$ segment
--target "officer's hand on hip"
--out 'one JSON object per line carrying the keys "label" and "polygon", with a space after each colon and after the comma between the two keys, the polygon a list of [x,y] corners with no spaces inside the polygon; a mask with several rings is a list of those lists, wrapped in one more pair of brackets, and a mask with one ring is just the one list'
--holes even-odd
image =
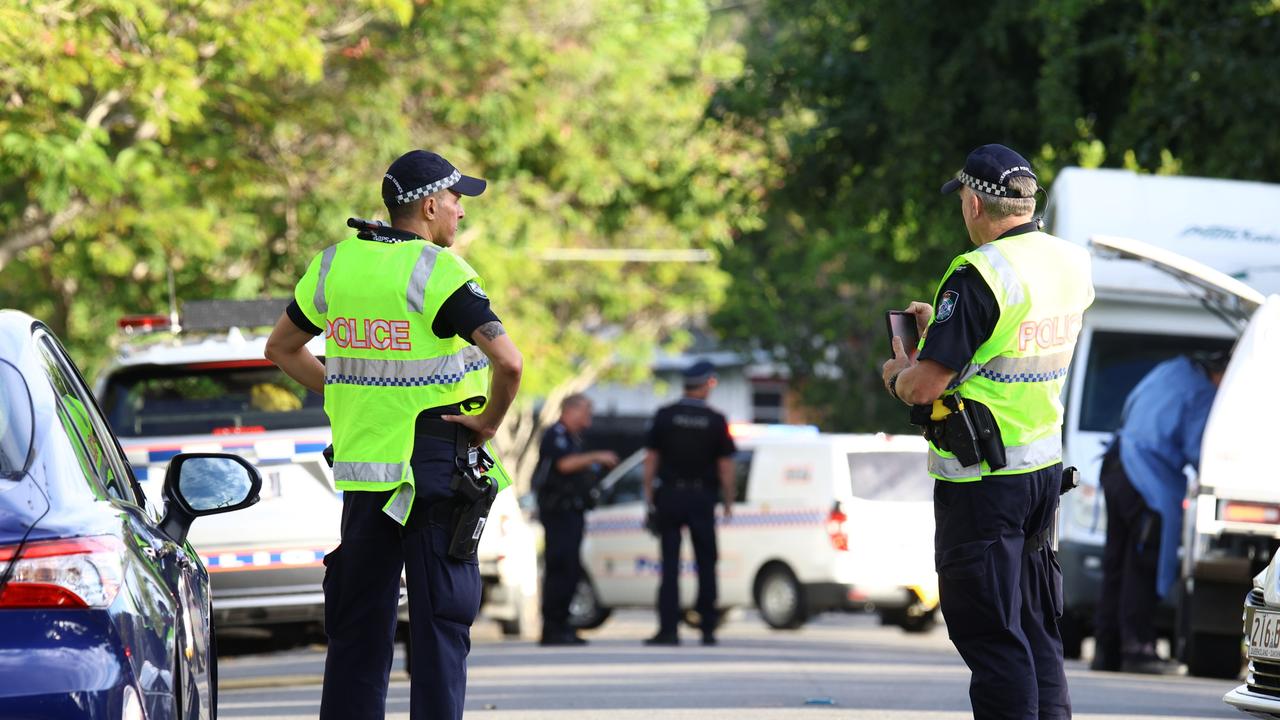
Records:
{"label": "officer's hand on hip", "polygon": [[482,413],[478,415],[449,415],[441,416],[441,419],[462,425],[471,430],[474,434],[472,445],[478,447],[493,438],[498,428],[497,424],[492,422]]}
{"label": "officer's hand on hip", "polygon": [[607,450],[595,452],[595,461],[606,468],[613,468],[619,463],[619,459],[616,453]]}

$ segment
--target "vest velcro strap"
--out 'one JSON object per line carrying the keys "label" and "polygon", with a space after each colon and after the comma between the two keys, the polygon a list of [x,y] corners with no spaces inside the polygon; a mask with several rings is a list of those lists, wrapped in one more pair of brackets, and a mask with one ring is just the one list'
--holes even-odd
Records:
{"label": "vest velcro strap", "polygon": [[384,507],[382,511],[402,526],[406,524],[408,516],[412,507],[416,492],[414,483],[404,483],[398,487]]}
{"label": "vest velcro strap", "polygon": [[[1062,452],[1061,436],[1055,433],[1025,445],[1015,446],[1006,446],[1006,465],[1000,470],[1000,474],[1015,474],[1021,472],[1028,472],[1055,464],[1061,460]],[[942,455],[930,445],[928,461],[928,473],[937,478],[950,481],[968,481],[980,479],[984,467],[980,464],[964,466],[956,458]]]}
{"label": "vest velcro strap", "polygon": [[409,387],[460,383],[468,373],[486,369],[489,365],[489,360],[481,350],[474,346],[469,346],[452,355],[420,360],[378,359],[342,357],[326,357],[326,384]]}
{"label": "vest velcro strap", "polygon": [[404,478],[405,463],[349,462],[334,462],[334,481],[380,483],[399,482]]}
{"label": "vest velcro strap", "polygon": [[1031,382],[1048,382],[1065,376],[1072,358],[1072,352],[1061,352],[1053,354],[1018,357],[998,356],[987,362],[975,375],[995,382],[1008,383]]}

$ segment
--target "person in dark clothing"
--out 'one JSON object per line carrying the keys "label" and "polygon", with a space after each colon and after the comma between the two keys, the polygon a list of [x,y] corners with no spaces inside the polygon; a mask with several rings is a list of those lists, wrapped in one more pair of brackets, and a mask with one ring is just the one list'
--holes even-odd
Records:
{"label": "person in dark clothing", "polygon": [[646,501],[651,509],[661,541],[662,576],[658,602],[660,626],[657,634],[644,642],[648,645],[678,645],[680,544],[682,527],[688,526],[696,560],[699,585],[697,604],[704,646],[716,644],[717,609],[715,507],[718,500],[724,501],[724,522],[730,521],[735,496],[733,455],[736,451],[725,416],[707,406],[706,399],[717,383],[712,363],[699,360],[683,372],[684,395],[682,399],[658,410],[650,430],[644,467],[643,484]]}
{"label": "person in dark clothing", "polygon": [[1199,465],[1201,441],[1211,408],[1230,355],[1224,352],[1193,357],[1179,356],[1156,365],[1134,388],[1126,399],[1121,427],[1114,442],[1105,455],[1100,476],[1108,516],[1103,561],[1103,579],[1095,621],[1096,650],[1091,665],[1092,670],[1161,674],[1176,673],[1178,664],[1157,655],[1154,616],[1159,599],[1173,586],[1178,574],[1177,554],[1187,480],[1183,467]]}
{"label": "person in dark clothing", "polygon": [[569,624],[569,606],[581,576],[580,551],[584,530],[584,513],[592,505],[590,495],[600,471],[617,466],[618,456],[611,451],[584,451],[581,435],[592,422],[592,404],[584,394],[572,394],[563,401],[560,419],[548,429],[542,440],[535,486],[540,519],[545,531],[545,569],[542,604],[543,624],[541,645],[578,645],[586,643]]}

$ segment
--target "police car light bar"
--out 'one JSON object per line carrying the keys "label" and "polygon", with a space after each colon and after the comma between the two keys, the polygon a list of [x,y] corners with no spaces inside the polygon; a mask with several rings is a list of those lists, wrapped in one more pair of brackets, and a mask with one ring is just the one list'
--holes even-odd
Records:
{"label": "police car light bar", "polygon": [[137,332],[151,332],[159,330],[169,330],[171,325],[170,320],[166,315],[128,315],[118,319],[117,323],[118,329],[130,334]]}

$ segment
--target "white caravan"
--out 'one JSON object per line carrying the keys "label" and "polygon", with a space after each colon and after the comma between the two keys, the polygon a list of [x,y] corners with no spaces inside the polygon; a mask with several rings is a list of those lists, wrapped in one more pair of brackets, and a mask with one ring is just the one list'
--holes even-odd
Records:
{"label": "white caravan", "polygon": [[[1085,246],[1093,236],[1118,236],[1142,241],[1133,247],[1121,242],[1094,259],[1093,275],[1098,298],[1086,315],[1067,389],[1064,428],[1065,461],[1081,469],[1082,487],[1063,497],[1059,528],[1059,559],[1064,572],[1065,607],[1062,629],[1067,656],[1079,657],[1082,638],[1091,633],[1100,582],[1106,519],[1097,478],[1102,454],[1118,426],[1123,403],[1132,387],[1158,362],[1185,352],[1230,348],[1239,336],[1249,309],[1235,291],[1270,293],[1280,291],[1280,201],[1280,186],[1240,181],[1141,175],[1126,171],[1067,168],[1054,181],[1046,216],[1050,233]],[[1201,612],[1203,625],[1198,632],[1186,627],[1177,637],[1218,636],[1237,632],[1239,598],[1247,591],[1249,578],[1267,562],[1270,546],[1253,548],[1255,570],[1242,572],[1243,589],[1226,604],[1219,600],[1206,603],[1233,616],[1228,622]],[[1182,643],[1180,653],[1195,673],[1208,674],[1222,666],[1221,655],[1201,641],[1199,651]],[[1171,632],[1182,593],[1161,610],[1160,624]],[[1186,261],[1198,262],[1216,282],[1201,282],[1195,273],[1177,269]],[[1216,588],[1201,582],[1194,597],[1207,602]],[[1136,247],[1143,251],[1126,259],[1124,250]],[[1184,608],[1181,621],[1190,622],[1190,608]],[[1221,588],[1227,594],[1234,593],[1235,584]],[[1133,261],[1140,254],[1147,262]]]}

